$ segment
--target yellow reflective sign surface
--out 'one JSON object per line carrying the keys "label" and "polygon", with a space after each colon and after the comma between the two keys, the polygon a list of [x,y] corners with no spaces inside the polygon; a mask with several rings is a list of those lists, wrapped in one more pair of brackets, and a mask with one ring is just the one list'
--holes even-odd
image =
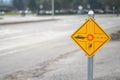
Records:
{"label": "yellow reflective sign surface", "polygon": [[94,56],[96,51],[105,43],[110,40],[110,36],[96,23],[94,19],[90,18],[76,31],[76,32],[71,35],[73,36],[71,36],[74,41],[79,45],[77,46],[80,46],[88,57],[90,57]]}

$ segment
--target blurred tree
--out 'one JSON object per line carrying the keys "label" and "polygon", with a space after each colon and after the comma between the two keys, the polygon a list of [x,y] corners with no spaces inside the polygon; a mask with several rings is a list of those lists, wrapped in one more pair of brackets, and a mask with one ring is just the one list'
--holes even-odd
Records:
{"label": "blurred tree", "polygon": [[[65,9],[77,9],[79,5],[82,5],[86,7],[87,3],[87,0],[55,0],[55,8],[56,10]],[[45,11],[46,9],[50,10],[51,8],[51,0],[35,0],[37,4],[38,5],[43,4]]]}
{"label": "blurred tree", "polygon": [[95,9],[101,9],[102,7],[102,5],[100,1],[98,0],[88,0],[88,4],[90,5],[90,8],[94,10]]}
{"label": "blurred tree", "polygon": [[46,10],[50,10],[51,8],[51,0],[36,0],[37,7],[40,7],[38,6],[43,5],[43,9]]}
{"label": "blurred tree", "polygon": [[115,6],[117,12],[117,16],[119,16],[120,12],[120,0],[113,0],[113,6]]}
{"label": "blurred tree", "polygon": [[24,5],[25,9],[28,8],[28,4],[29,0],[23,0]]}
{"label": "blurred tree", "polygon": [[114,6],[117,13],[118,15],[120,12],[120,0],[97,0],[102,3],[102,6],[104,6],[104,9],[110,8],[108,9],[112,10]]}
{"label": "blurred tree", "polygon": [[39,4],[43,4],[45,0],[36,0],[36,3]]}
{"label": "blurred tree", "polygon": [[36,12],[37,8],[36,0],[29,0],[28,5],[29,9],[34,13]]}
{"label": "blurred tree", "polygon": [[55,6],[55,10],[60,10],[61,8],[60,0],[55,0],[55,4],[54,2]]}
{"label": "blurred tree", "polygon": [[72,4],[73,0],[62,0],[60,1],[61,7],[61,9],[68,9],[72,8]]}
{"label": "blurred tree", "polygon": [[[85,3],[84,5],[83,0],[74,0],[73,3],[74,8],[77,9],[78,9],[79,4],[80,5],[85,7]],[[84,0],[86,1],[88,0]]]}
{"label": "blurred tree", "polygon": [[51,10],[51,0],[44,0],[43,5],[45,10]]}
{"label": "blurred tree", "polygon": [[87,0],[55,0],[55,5],[58,5],[56,7],[60,9],[77,9],[79,5],[81,5],[85,7],[86,7],[87,3]]}
{"label": "blurred tree", "polygon": [[[104,10],[108,9],[112,10],[112,9],[114,6],[118,13],[120,12],[120,0],[55,0],[55,8],[56,10],[60,10],[64,9],[62,10],[71,9],[78,9],[79,4],[80,5],[83,6],[84,9],[86,9],[90,6],[87,5],[91,5],[91,8],[96,9],[104,9]],[[31,9],[34,13],[36,9],[36,7],[40,7],[40,5],[43,5],[43,10],[51,10],[51,0],[14,0],[14,5],[19,9],[23,9],[23,8],[28,6],[30,10]]]}
{"label": "blurred tree", "polygon": [[16,9],[19,10],[23,10],[24,9],[24,5],[23,0],[13,0],[13,4]]}

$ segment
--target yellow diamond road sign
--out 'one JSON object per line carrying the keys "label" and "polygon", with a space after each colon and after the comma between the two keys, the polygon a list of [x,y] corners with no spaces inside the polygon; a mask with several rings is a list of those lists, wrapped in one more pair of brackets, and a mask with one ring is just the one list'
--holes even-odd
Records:
{"label": "yellow diamond road sign", "polygon": [[96,51],[108,41],[110,40],[110,36],[98,25],[94,19],[90,18],[88,19],[87,20],[77,31],[73,33],[71,37],[72,37],[72,38],[78,45],[79,46],[80,46],[88,57],[90,57],[94,56]]}

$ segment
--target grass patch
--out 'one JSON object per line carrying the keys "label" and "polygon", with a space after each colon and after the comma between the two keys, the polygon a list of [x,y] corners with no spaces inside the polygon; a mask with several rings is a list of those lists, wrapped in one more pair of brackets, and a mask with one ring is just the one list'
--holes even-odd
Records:
{"label": "grass patch", "polygon": [[21,13],[19,12],[6,12],[5,15],[21,15]]}
{"label": "grass patch", "polygon": [[[13,12],[5,12],[4,14],[0,14],[0,16],[8,15],[12,15],[10,16],[15,15],[21,15],[21,12],[15,11],[11,11]],[[31,13],[26,13],[26,15],[31,15]]]}

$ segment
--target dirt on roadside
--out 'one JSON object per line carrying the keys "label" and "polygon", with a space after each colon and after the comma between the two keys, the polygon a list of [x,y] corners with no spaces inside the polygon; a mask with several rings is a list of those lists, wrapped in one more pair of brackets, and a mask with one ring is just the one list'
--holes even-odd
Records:
{"label": "dirt on roadside", "polygon": [[116,41],[120,40],[120,30],[117,31],[110,34],[112,42],[114,40],[118,40]]}

